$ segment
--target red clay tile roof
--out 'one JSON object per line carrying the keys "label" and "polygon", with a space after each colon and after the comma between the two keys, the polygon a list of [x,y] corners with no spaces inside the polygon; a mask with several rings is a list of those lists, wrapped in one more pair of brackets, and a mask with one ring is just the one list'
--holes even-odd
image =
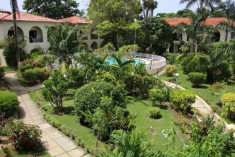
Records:
{"label": "red clay tile roof", "polygon": [[[208,18],[204,21],[201,22],[201,25],[214,26],[218,26],[216,25],[220,24],[220,22],[228,22],[228,19],[223,17],[210,17]],[[172,18],[164,18],[167,23],[172,26],[175,26],[183,22],[184,23],[190,25],[192,22],[190,18],[184,18],[174,17]]]}
{"label": "red clay tile roof", "polygon": [[[58,23],[59,21],[55,19],[47,18],[48,17],[39,16],[23,12],[20,12],[20,18],[17,13],[16,15],[17,19],[17,21],[23,21],[38,22],[54,22]],[[13,19],[13,14],[11,13],[12,14],[2,13],[4,14],[0,14],[0,21],[12,21]]]}
{"label": "red clay tile roof", "polygon": [[91,24],[92,22],[93,21],[89,21],[85,18],[77,16],[74,16],[70,17],[58,20],[61,22],[69,22],[73,24]]}
{"label": "red clay tile roof", "polygon": [[4,13],[8,13],[10,11],[5,10],[0,8],[0,14],[1,12]]}
{"label": "red clay tile roof", "polygon": [[218,26],[216,25],[220,24],[220,22],[228,22],[228,19],[223,17],[218,17],[216,18],[210,17],[206,19],[206,20],[201,22],[201,25],[214,26]]}
{"label": "red clay tile roof", "polygon": [[174,26],[175,26],[181,23],[184,23],[188,25],[192,25],[190,24],[192,23],[190,18],[184,17],[183,18],[179,17],[175,17],[171,18],[164,18],[164,19],[169,25]]}

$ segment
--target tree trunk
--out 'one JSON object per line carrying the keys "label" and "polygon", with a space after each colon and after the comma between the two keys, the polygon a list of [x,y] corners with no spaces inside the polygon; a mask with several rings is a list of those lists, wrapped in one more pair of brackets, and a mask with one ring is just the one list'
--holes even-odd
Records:
{"label": "tree trunk", "polygon": [[16,50],[17,48],[16,53],[17,66],[17,68],[20,61],[19,49],[18,42],[18,33],[17,26],[16,11],[16,7],[15,9],[16,5],[16,1],[14,0],[12,0],[13,12],[13,16],[14,30],[15,36]]}

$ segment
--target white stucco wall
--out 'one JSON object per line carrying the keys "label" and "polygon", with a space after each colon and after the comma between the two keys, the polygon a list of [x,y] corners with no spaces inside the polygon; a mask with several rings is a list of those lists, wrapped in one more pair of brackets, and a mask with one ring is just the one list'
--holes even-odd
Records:
{"label": "white stucco wall", "polygon": [[[26,39],[26,46],[25,48],[27,53],[29,53],[36,45],[40,46],[44,49],[48,49],[49,47],[49,42],[47,40],[47,28],[46,30],[45,26],[49,26],[50,27],[55,25],[57,23],[41,22],[26,22],[18,21],[17,23],[18,27],[19,27],[23,30],[24,36],[25,41]],[[29,32],[32,27],[33,27],[36,26],[40,28],[42,30],[43,34],[43,42],[31,43],[29,41]],[[4,39],[5,35],[6,37],[8,33],[8,31],[13,25],[13,22],[11,21],[1,21],[0,24],[0,41]]]}
{"label": "white stucco wall", "polygon": [[5,57],[4,59],[3,53],[3,49],[0,49],[0,66],[6,66]]}

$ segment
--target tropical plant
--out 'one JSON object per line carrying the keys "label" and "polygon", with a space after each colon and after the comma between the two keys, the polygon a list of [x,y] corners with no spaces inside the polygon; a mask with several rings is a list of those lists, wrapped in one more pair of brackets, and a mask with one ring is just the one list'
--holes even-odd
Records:
{"label": "tropical plant", "polygon": [[93,123],[92,127],[95,135],[97,135],[98,140],[100,140],[104,141],[108,140],[111,133],[115,130],[119,130],[121,129],[127,131],[132,131],[130,130],[134,128],[133,122],[135,118],[135,116],[131,115],[129,111],[118,106],[116,106],[112,98],[113,97],[109,97],[105,96],[107,97],[103,97],[100,103],[100,106],[96,109],[94,114],[93,117]]}
{"label": "tropical plant", "polygon": [[198,4],[198,9],[201,10],[208,8],[212,10],[213,12],[213,9],[214,5],[218,5],[222,2],[219,0],[181,0],[180,3],[181,4],[187,3],[186,6],[186,8],[189,8],[195,4]]}
{"label": "tropical plant", "polygon": [[220,41],[215,44],[213,48],[210,52],[209,55],[209,69],[207,73],[208,81],[213,82],[217,81],[226,80],[230,78],[231,76],[231,72],[229,67],[229,63],[228,62],[229,56],[228,52],[229,52],[228,44],[229,43]]}
{"label": "tropical plant", "polygon": [[69,86],[69,83],[66,77],[59,71],[55,71],[57,72],[53,72],[52,76],[51,74],[51,79],[49,80],[44,81],[45,88],[43,88],[42,93],[43,97],[44,95],[45,100],[49,101],[53,107],[59,111],[62,111],[63,107],[63,98],[66,94]]}
{"label": "tropical plant", "polygon": [[41,83],[49,78],[50,74],[50,71],[44,68],[35,68],[26,70],[25,71],[21,73],[23,79],[28,82],[33,83]]}
{"label": "tropical plant", "polygon": [[70,64],[72,63],[71,59],[71,55],[78,51],[79,44],[79,40],[77,36],[77,29],[76,27],[72,27],[68,24],[57,24],[56,26],[52,28],[50,27],[46,27],[48,30],[48,39],[50,43],[50,47],[51,49],[50,53],[51,53],[58,57],[62,60],[68,62],[66,63]]}
{"label": "tropical plant", "polygon": [[123,80],[126,77],[130,74],[133,68],[132,64],[136,64],[135,63],[134,59],[130,59],[124,58],[124,49],[122,48],[120,48],[119,51],[113,54],[112,57],[115,60],[115,64],[111,65],[112,71],[115,77],[116,75],[117,79]]}
{"label": "tropical plant", "polygon": [[101,154],[100,157],[102,156],[103,157],[155,157],[159,156],[158,154],[154,153],[150,150],[150,145],[147,141],[145,137],[145,133],[142,132],[138,130],[134,130],[129,134],[122,130],[116,130],[118,131],[114,131],[111,135],[111,141],[114,143],[115,147],[112,151],[108,149],[107,150],[107,151]]}

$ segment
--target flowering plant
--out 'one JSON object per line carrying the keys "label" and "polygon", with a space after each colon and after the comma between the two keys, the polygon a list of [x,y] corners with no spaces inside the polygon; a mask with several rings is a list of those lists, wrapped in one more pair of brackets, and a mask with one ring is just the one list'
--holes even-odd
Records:
{"label": "flowering plant", "polygon": [[21,121],[16,121],[12,123],[12,126],[11,131],[9,135],[9,139],[12,143],[16,150],[20,150],[29,151],[34,150],[39,147],[41,146],[41,139],[40,141],[41,135],[41,130],[38,129],[38,126],[29,125],[25,124]]}

